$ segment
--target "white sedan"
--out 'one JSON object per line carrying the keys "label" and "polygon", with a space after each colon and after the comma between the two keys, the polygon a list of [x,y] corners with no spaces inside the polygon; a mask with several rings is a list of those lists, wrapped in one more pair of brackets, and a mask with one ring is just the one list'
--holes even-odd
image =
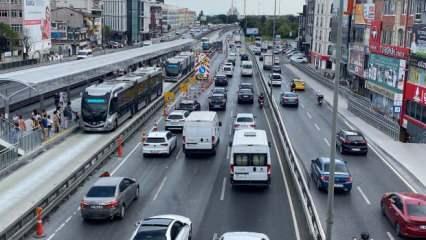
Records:
{"label": "white sedan", "polygon": [[269,240],[268,236],[262,233],[250,232],[228,232],[226,233],[225,233],[218,239],[221,240],[263,240]]}
{"label": "white sedan", "polygon": [[151,240],[155,239],[170,240],[191,240],[192,236],[192,223],[190,219],[186,217],[177,215],[160,215],[144,219],[140,224],[139,222],[137,228],[130,239],[135,240]]}
{"label": "white sedan", "polygon": [[290,62],[291,61],[298,63],[307,63],[308,61],[306,57],[298,55],[299,56],[293,56],[290,58]]}
{"label": "white sedan", "polygon": [[143,154],[144,156],[153,155],[165,155],[169,156],[176,148],[177,144],[177,137],[174,135],[169,131],[153,131],[148,134],[148,135],[144,141],[143,146]]}
{"label": "white sedan", "polygon": [[233,126],[234,131],[244,129],[255,129],[256,127],[256,123],[254,115],[251,113],[238,113],[236,117],[235,118]]}

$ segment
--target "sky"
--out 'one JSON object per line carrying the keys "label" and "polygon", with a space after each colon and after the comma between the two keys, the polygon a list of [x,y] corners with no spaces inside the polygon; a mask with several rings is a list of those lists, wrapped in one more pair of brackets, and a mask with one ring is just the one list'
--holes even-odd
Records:
{"label": "sky", "polygon": [[[201,9],[206,15],[217,14],[225,14],[231,6],[232,0],[165,0],[165,3],[175,5],[181,7],[186,7],[197,12],[198,13]],[[246,0],[246,10],[248,15],[272,15],[274,10],[274,0]],[[277,0],[277,14],[285,15],[289,14],[293,14],[295,15],[302,11],[304,0]],[[244,0],[234,0],[234,6],[236,6],[241,15],[243,13],[243,4]],[[281,1],[281,4],[278,3]]]}

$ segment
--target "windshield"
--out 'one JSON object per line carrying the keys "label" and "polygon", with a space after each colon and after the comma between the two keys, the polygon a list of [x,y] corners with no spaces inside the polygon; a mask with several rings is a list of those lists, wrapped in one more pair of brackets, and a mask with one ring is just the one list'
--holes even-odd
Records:
{"label": "windshield", "polygon": [[253,118],[247,117],[238,117],[237,120],[237,122],[243,123],[241,122],[246,122],[250,123],[253,122]]}
{"label": "windshield", "polygon": [[168,76],[177,76],[179,73],[179,65],[177,64],[167,64],[166,67],[166,72]]}
{"label": "windshield", "polygon": [[224,67],[224,71],[232,71],[231,67]]}
{"label": "windshield", "polygon": [[178,120],[183,119],[183,116],[181,115],[170,115],[169,114],[168,119],[174,120]]}
{"label": "windshield", "polygon": [[243,64],[242,67],[244,69],[252,69],[252,65],[250,64]]}
{"label": "windshield", "polygon": [[225,93],[225,89],[221,88],[223,89],[218,88],[214,88],[216,89],[213,89],[213,93]]}
{"label": "windshield", "polygon": [[266,166],[267,164],[267,154],[249,153],[238,153],[234,154],[234,162],[235,166]]}
{"label": "windshield", "polygon": [[350,135],[347,137],[349,141],[364,141],[364,138],[362,136],[358,135]]}
{"label": "windshield", "polygon": [[87,194],[86,197],[93,198],[101,198],[114,197],[116,187],[114,186],[95,186],[91,188]]}
{"label": "windshield", "polygon": [[279,75],[274,75],[271,77],[275,80],[281,80],[281,76]]}
{"label": "windshield", "polygon": [[179,108],[184,109],[192,109],[193,108],[193,104],[191,103],[180,103],[179,106]]}
{"label": "windshield", "polygon": [[227,79],[226,76],[216,76],[216,80],[226,80]]}
{"label": "windshield", "polygon": [[166,235],[166,231],[168,230],[164,227],[156,226],[148,226],[149,229],[138,232],[133,240],[167,240]]}
{"label": "windshield", "polygon": [[238,92],[241,94],[252,94],[252,93],[250,89],[242,89]]}
{"label": "windshield", "polygon": [[426,205],[416,204],[407,204],[407,211],[409,216],[422,217],[426,217]]}
{"label": "windshield", "polygon": [[[335,172],[344,172],[342,173],[348,172],[348,171],[345,165],[343,164],[337,164],[336,162],[335,168]],[[329,163],[325,163],[324,166],[324,170],[325,172],[329,172]]]}
{"label": "windshield", "polygon": [[108,103],[108,96],[90,96],[86,94],[87,95],[83,96],[82,103],[82,114],[83,120],[88,121],[92,121],[96,122],[101,121],[105,121],[106,117],[107,117]]}
{"label": "windshield", "polygon": [[146,139],[146,143],[164,143],[165,141],[166,140],[162,137],[149,137]]}

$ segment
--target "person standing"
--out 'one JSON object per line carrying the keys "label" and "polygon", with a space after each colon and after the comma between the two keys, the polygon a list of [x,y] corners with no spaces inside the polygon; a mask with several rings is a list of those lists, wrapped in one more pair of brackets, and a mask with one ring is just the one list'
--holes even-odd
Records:
{"label": "person standing", "polygon": [[54,133],[59,133],[60,125],[60,119],[58,115],[59,115],[57,110],[56,109],[53,113],[53,123]]}
{"label": "person standing", "polygon": [[69,101],[64,109],[63,116],[64,114],[64,129],[67,129],[69,125],[69,123],[72,119],[72,114],[71,101],[70,103]]}
{"label": "person standing", "polygon": [[53,122],[50,115],[48,115],[47,118],[47,137],[50,137],[51,135],[51,131],[53,123]]}
{"label": "person standing", "polygon": [[22,115],[19,115],[19,117],[18,121],[19,127],[21,131],[21,132],[25,132],[27,129],[26,130],[26,125],[25,120],[24,120]]}

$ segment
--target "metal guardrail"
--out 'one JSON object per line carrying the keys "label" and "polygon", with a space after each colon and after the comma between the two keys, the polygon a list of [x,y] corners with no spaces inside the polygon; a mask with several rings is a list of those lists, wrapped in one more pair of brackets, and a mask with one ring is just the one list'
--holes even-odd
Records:
{"label": "metal guardrail", "polygon": [[0,152],[0,170],[7,168],[9,166],[14,163],[19,156],[18,150],[16,145],[15,145],[12,147],[6,148],[1,151]]}
{"label": "metal guardrail", "polygon": [[[68,177],[60,184],[59,184],[48,194],[40,201],[35,204],[23,215],[17,220],[8,226],[4,231],[0,233],[0,240],[21,239],[32,230],[36,223],[36,212],[35,210],[38,206],[43,208],[43,217],[45,217],[53,210],[69,195],[109,157],[113,153],[116,151],[117,147],[116,139],[122,134],[124,142],[133,134],[155,113],[162,108],[164,104],[164,100],[161,96],[149,105],[134,118],[129,120],[133,122],[127,128],[115,131],[112,140],[104,146]],[[186,80],[185,78],[173,85],[170,91],[177,92],[180,84]]]}
{"label": "metal guardrail", "polygon": [[[350,111],[374,127],[396,140],[400,140],[400,128],[399,123],[383,115],[372,110],[371,104],[369,100],[363,97],[356,94],[349,89],[341,85],[339,88],[341,94],[347,98],[348,102],[348,110]],[[311,77],[321,82],[329,88],[333,88],[333,80],[322,76],[315,70],[305,65],[292,62],[293,66],[297,68],[307,74]]]}
{"label": "metal guardrail", "polygon": [[[305,217],[309,227],[313,239],[318,240],[325,240],[325,234],[323,229],[321,223],[320,219],[310,193],[309,188],[304,176],[303,169],[299,160],[294,150],[287,131],[280,113],[279,111],[279,107],[273,98],[267,94],[266,95],[268,100],[270,104],[274,119],[277,124],[279,132],[279,138],[284,149],[284,152],[292,173],[292,177],[296,183],[298,193],[303,205]],[[251,56],[251,57],[255,59],[255,65],[261,77],[261,82],[265,92],[269,92],[268,89],[269,87],[267,83],[259,66],[255,56],[250,48],[246,47]]]}

